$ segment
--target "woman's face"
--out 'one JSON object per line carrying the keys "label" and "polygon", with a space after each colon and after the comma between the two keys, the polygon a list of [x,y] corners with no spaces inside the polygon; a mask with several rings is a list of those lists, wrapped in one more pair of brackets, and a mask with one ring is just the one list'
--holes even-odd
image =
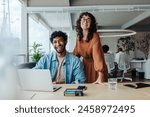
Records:
{"label": "woman's face", "polygon": [[84,15],[83,16],[81,19],[81,28],[84,30],[89,30],[91,23],[91,18],[87,15],[88,16]]}

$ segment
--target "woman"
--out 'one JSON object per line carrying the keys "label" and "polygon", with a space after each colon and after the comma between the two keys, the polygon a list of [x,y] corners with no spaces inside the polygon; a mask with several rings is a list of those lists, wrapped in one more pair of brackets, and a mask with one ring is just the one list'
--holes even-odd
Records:
{"label": "woman", "polygon": [[86,12],[84,12],[80,14],[79,18],[76,23],[77,23],[76,29],[77,35],[76,45],[73,52],[74,54],[75,55],[79,57],[83,57],[84,71],[85,69],[86,82],[89,83],[99,83],[106,82],[107,80],[108,73],[107,72],[107,68],[105,63],[104,56],[101,44],[99,35],[97,32],[97,30],[96,25],[97,25],[95,17],[90,13]]}

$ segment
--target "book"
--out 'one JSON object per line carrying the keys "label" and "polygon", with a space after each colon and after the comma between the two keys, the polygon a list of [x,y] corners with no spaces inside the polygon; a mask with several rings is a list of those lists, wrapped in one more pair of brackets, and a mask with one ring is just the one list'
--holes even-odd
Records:
{"label": "book", "polygon": [[72,88],[72,90],[70,87],[68,90],[67,88],[64,92],[64,96],[83,96],[83,90],[79,89],[76,89]]}

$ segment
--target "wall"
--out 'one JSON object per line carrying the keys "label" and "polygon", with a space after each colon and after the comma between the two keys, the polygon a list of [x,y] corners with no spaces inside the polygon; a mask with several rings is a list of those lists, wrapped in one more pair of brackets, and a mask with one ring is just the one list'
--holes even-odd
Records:
{"label": "wall", "polygon": [[67,47],[66,47],[69,52],[72,52],[75,46],[76,42],[76,34],[75,30],[71,30],[73,31],[68,32],[68,42]]}
{"label": "wall", "polygon": [[101,41],[102,45],[108,45],[111,52],[116,53],[117,49],[117,43],[118,37],[104,37],[106,38],[101,38]]}

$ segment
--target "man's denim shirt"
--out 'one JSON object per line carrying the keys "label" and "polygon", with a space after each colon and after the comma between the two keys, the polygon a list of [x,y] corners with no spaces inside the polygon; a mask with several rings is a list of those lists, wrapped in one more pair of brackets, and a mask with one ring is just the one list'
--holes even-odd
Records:
{"label": "man's denim shirt", "polygon": [[[63,69],[63,74],[65,79],[65,83],[68,84],[75,82],[76,83],[84,83],[85,81],[85,77],[83,69],[83,65],[79,58],[73,55],[72,53],[66,52],[62,69]],[[42,57],[38,62],[34,68],[37,69],[48,69],[50,70],[51,78],[52,76],[52,81],[54,81],[55,76],[57,72],[58,64],[58,60],[56,54],[56,52],[51,52],[51,53]]]}

